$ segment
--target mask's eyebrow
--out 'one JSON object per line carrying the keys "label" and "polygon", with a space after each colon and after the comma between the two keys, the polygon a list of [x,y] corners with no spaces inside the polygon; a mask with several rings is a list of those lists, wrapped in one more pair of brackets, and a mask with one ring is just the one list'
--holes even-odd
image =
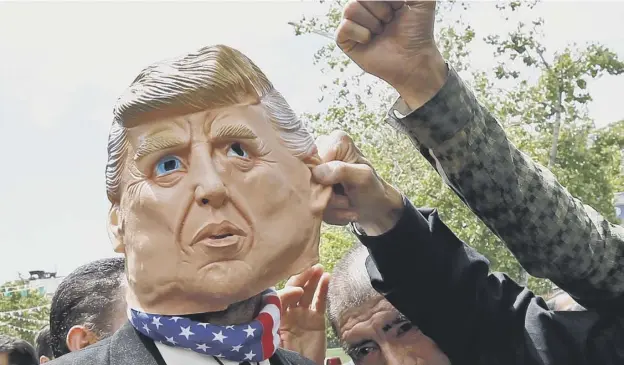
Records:
{"label": "mask's eyebrow", "polygon": [[250,128],[243,124],[229,124],[218,127],[210,136],[214,139],[256,139],[258,138],[254,132]]}
{"label": "mask's eyebrow", "polygon": [[174,135],[170,131],[166,130],[153,133],[145,137],[137,148],[135,153],[134,160],[136,161],[155,152],[170,148],[178,147],[186,145],[186,141]]}

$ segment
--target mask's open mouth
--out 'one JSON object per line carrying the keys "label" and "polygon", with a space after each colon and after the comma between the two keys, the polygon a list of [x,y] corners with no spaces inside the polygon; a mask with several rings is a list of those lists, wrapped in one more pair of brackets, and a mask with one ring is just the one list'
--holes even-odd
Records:
{"label": "mask's open mouth", "polygon": [[233,236],[233,234],[227,233],[225,234],[223,234],[210,236],[211,239],[222,239]]}
{"label": "mask's open mouth", "polygon": [[229,221],[223,221],[219,223],[210,223],[202,227],[195,235],[192,241],[192,246],[200,241],[209,246],[218,247],[222,247],[232,245],[238,243],[242,238],[246,237],[246,233]]}

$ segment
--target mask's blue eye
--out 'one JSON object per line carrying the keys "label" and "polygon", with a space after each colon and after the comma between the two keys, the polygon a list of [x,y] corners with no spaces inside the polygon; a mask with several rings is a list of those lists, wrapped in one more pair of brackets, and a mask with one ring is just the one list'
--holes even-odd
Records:
{"label": "mask's blue eye", "polygon": [[163,176],[169,174],[178,170],[182,168],[182,163],[177,157],[173,156],[166,156],[160,160],[157,164],[155,168],[155,172],[156,176]]}
{"label": "mask's blue eye", "polygon": [[249,157],[247,151],[245,151],[245,150],[240,143],[233,143],[229,148],[227,152],[227,156],[232,157],[236,157],[247,158]]}

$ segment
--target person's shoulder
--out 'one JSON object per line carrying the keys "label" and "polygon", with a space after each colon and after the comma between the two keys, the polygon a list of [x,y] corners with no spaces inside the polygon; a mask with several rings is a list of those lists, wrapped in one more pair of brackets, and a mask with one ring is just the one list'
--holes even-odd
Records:
{"label": "person's shoulder", "polygon": [[279,348],[276,352],[286,361],[284,365],[317,365],[311,360],[297,353],[292,351]]}
{"label": "person's shoulder", "polygon": [[79,351],[69,353],[51,361],[47,364],[54,365],[108,365],[110,362],[109,358],[111,338],[107,338],[85,348]]}

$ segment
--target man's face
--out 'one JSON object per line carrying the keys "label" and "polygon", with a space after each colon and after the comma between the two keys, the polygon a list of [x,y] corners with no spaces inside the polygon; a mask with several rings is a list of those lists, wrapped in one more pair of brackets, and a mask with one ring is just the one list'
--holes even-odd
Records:
{"label": "man's face", "polygon": [[196,113],[174,118],[144,122],[128,129],[130,152],[127,160],[124,188],[118,213],[111,215],[111,223],[121,227],[117,236],[126,255],[130,288],[143,310],[166,314],[185,314],[225,310],[229,304],[250,298],[283,279],[302,270],[318,261],[318,241],[322,212],[332,191],[311,182],[310,168],[284,147],[261,105],[244,105]]}
{"label": "man's face", "polygon": [[383,297],[378,296],[359,307],[348,310],[341,318],[339,327],[340,333],[340,341],[344,346],[356,365],[450,365],[450,361],[440,350],[431,339],[426,336],[413,325],[388,302]]}

